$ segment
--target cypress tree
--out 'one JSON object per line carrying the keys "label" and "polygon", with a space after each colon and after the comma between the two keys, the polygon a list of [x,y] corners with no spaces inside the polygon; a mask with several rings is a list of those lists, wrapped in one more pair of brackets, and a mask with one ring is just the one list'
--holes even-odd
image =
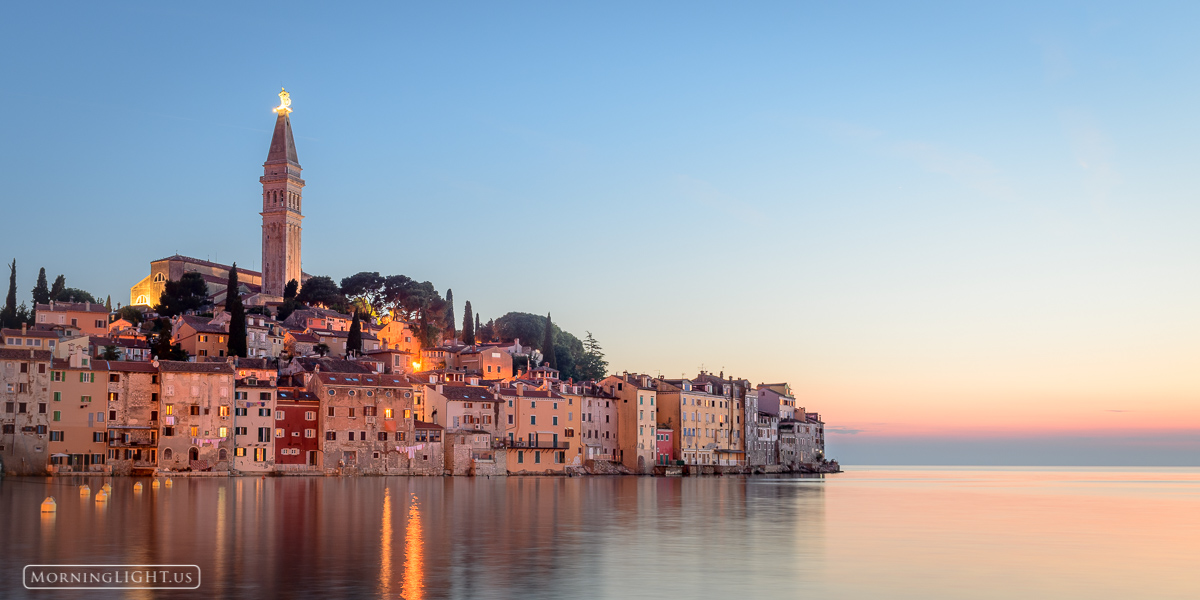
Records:
{"label": "cypress tree", "polygon": [[445,330],[448,334],[449,339],[453,340],[457,337],[455,328],[456,326],[454,315],[454,304],[452,290],[447,288],[446,299],[446,309],[444,317]]}
{"label": "cypress tree", "polygon": [[[474,330],[475,338],[479,338],[481,335],[481,323],[479,315],[475,313]],[[485,342],[490,341],[490,340],[479,339],[478,341]]]}
{"label": "cypress tree", "polygon": [[10,266],[10,281],[4,307],[0,312],[0,321],[2,321],[4,327],[18,327],[17,317],[16,294],[16,260],[14,258]]}
{"label": "cypress tree", "polygon": [[554,333],[550,313],[548,313],[546,318],[544,336],[542,347],[542,353],[544,358],[551,368],[557,369],[557,362],[554,347]]}
{"label": "cypress tree", "polygon": [[475,345],[475,333],[473,316],[472,311],[472,307],[470,301],[466,301],[464,307],[464,312],[462,338],[462,342],[467,345]]}
{"label": "cypress tree", "polygon": [[105,302],[106,309],[110,312],[112,312],[112,310],[111,295],[110,295],[106,297],[106,304]]}
{"label": "cypress tree", "polygon": [[230,315],[229,335],[227,346],[227,356],[247,357],[248,348],[245,309],[240,297],[236,263],[231,266],[226,292],[225,309]]}
{"label": "cypress tree", "polygon": [[51,288],[50,295],[50,299],[53,300],[58,301],[66,288],[64,275],[60,274],[56,279]]}
{"label": "cypress tree", "polygon": [[347,356],[352,356],[361,354],[362,346],[362,338],[359,311],[355,310],[351,326],[348,334],[347,349]]}
{"label": "cypress tree", "polygon": [[32,292],[36,311],[36,305],[41,304],[48,304],[50,300],[51,296],[44,267],[40,269],[36,285]]}
{"label": "cypress tree", "polygon": [[427,317],[427,306],[422,306],[420,310],[419,323],[420,332],[419,333],[419,338],[421,342],[422,349],[432,348],[434,345],[432,342],[432,329]]}

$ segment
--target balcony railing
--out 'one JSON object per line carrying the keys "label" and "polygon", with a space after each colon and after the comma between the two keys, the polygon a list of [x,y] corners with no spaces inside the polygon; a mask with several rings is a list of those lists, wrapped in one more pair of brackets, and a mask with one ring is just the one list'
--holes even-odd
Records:
{"label": "balcony railing", "polygon": [[506,442],[507,446],[511,448],[526,449],[567,449],[569,446],[568,442],[560,441],[559,442],[538,440],[534,441],[526,440],[514,440],[510,442]]}

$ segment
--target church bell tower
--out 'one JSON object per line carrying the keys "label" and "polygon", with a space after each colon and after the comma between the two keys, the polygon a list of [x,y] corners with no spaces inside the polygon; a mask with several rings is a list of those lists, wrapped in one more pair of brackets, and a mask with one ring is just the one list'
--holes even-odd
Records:
{"label": "church bell tower", "polygon": [[262,232],[262,294],[282,297],[287,283],[292,280],[301,281],[301,252],[302,190],[304,186],[290,123],[290,96],[284,89],[279,95],[281,102],[279,107],[273,109],[277,116],[273,135],[261,182],[263,187]]}

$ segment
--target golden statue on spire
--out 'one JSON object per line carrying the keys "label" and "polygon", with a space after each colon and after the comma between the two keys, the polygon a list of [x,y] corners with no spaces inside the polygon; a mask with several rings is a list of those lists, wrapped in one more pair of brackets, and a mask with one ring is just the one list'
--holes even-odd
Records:
{"label": "golden statue on spire", "polygon": [[290,107],[291,104],[290,95],[283,87],[279,95],[281,103],[279,107],[274,108],[273,111],[280,114],[288,114],[293,111]]}

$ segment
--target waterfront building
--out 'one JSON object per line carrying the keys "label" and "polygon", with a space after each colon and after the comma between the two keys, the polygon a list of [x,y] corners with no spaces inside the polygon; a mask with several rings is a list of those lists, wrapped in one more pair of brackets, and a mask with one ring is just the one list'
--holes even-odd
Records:
{"label": "waterfront building", "polygon": [[425,408],[431,423],[444,427],[445,443],[445,469],[452,475],[501,475],[506,473],[507,458],[503,450],[503,424],[505,415],[503,403],[485,387],[456,384],[437,383],[424,385]]}
{"label": "waterfront building", "polygon": [[321,405],[317,396],[301,387],[292,384],[291,376],[278,381],[275,415],[276,438],[275,443],[275,470],[279,472],[292,473],[302,472],[319,473],[321,444],[318,436],[320,427],[319,416]]}
{"label": "waterfront building", "polygon": [[[309,380],[309,390],[319,398],[322,408],[320,419],[324,471],[352,474],[412,474],[430,469],[429,464],[417,463],[408,450],[414,439],[414,420],[412,408],[412,384],[404,377],[399,375],[318,372]],[[442,457],[438,455],[435,462],[440,463]]]}
{"label": "waterfront building", "polygon": [[777,383],[775,384],[761,384],[757,385],[759,411],[772,415],[781,420],[794,419],[797,411],[796,400],[789,385],[785,383]]}
{"label": "waterfront building", "polygon": [[234,450],[233,470],[243,472],[267,472],[273,470],[276,454],[275,439],[284,435],[284,430],[277,427],[277,419],[282,418],[276,411],[276,372],[267,369],[269,359],[253,358],[238,358],[235,365],[236,370],[232,421]]}
{"label": "waterfront building", "polygon": [[107,383],[108,375],[104,361],[95,361],[81,351],[77,350],[66,359],[54,359],[50,365],[49,402],[42,398],[37,402],[37,411],[42,414],[49,413],[47,448],[50,472],[80,472],[103,471],[106,452]]}
{"label": "waterfront building", "polygon": [[666,427],[659,427],[656,433],[656,457],[655,464],[658,466],[666,466],[675,464],[680,458],[674,446],[674,430]]}
{"label": "waterfront building", "polygon": [[510,387],[495,387],[495,393],[505,412],[504,434],[509,472],[563,472],[569,467],[582,467],[584,458],[578,434],[580,409],[573,396],[564,396],[551,389],[532,389],[517,381]]}
{"label": "waterfront building", "polygon": [[169,361],[158,361],[164,416],[173,416],[175,425],[164,425],[160,441],[159,464],[163,469],[225,472],[230,469],[233,450],[233,377],[236,371],[230,362],[206,362],[200,363]]}
{"label": "waterfront building", "polygon": [[226,312],[224,320],[219,316],[214,318],[189,315],[182,315],[173,320],[172,341],[179,344],[191,357],[224,357],[228,348],[228,316]]}
{"label": "waterfront building", "polygon": [[44,474],[48,461],[48,429],[50,416],[48,409],[42,410],[40,405],[45,405],[48,399],[50,352],[46,350],[4,348],[0,349],[0,397],[3,403],[3,410],[0,414],[0,456],[6,473],[21,475]]}
{"label": "waterfront building", "polygon": [[737,453],[734,442],[733,409],[732,400],[725,396],[722,383],[696,383],[687,379],[661,379],[655,381],[658,392],[658,424],[661,428],[674,430],[672,454],[690,466],[732,466],[742,463],[741,455]]}
{"label": "waterfront building", "polygon": [[583,451],[585,465],[590,461],[617,462],[618,446],[618,423],[617,398],[592,381],[569,385],[565,391],[560,392],[563,396],[573,400],[580,410],[580,421],[578,439]]}
{"label": "waterfront building", "polygon": [[656,442],[657,423],[656,418],[656,403],[657,389],[654,387],[651,376],[625,373],[608,377],[600,382],[606,391],[619,399],[617,403],[618,415],[618,459],[627,469],[640,474],[649,473],[653,470]]}
{"label": "waterfront building", "polygon": [[112,475],[152,475],[158,465],[158,446],[160,427],[174,425],[174,417],[168,415],[164,420],[161,415],[159,368],[151,362],[135,361],[103,361],[107,372],[107,463]]}

